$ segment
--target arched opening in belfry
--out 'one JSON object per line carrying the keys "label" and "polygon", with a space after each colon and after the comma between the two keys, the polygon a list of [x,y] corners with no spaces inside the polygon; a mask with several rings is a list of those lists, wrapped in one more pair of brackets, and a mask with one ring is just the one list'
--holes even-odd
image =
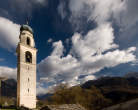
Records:
{"label": "arched opening in belfry", "polygon": [[28,36],[26,41],[27,45],[30,45],[30,38]]}
{"label": "arched opening in belfry", "polygon": [[32,63],[32,56],[31,52],[27,51],[25,54],[25,59],[27,63]]}

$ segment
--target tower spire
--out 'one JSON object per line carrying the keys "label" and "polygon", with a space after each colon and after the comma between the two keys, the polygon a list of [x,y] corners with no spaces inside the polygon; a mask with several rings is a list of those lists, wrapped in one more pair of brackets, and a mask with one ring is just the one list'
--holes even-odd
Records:
{"label": "tower spire", "polygon": [[29,25],[29,21],[31,20],[31,16],[29,15],[27,15],[26,21],[26,25]]}
{"label": "tower spire", "polygon": [[27,25],[29,25],[28,19],[26,22]]}
{"label": "tower spire", "polygon": [[29,25],[29,17],[27,17],[26,21],[26,25]]}
{"label": "tower spire", "polygon": [[[17,61],[17,106],[22,106],[27,107],[31,109],[36,108],[36,63],[37,49],[35,48],[35,44],[33,36],[33,32],[32,28],[31,28],[26,21],[27,24],[22,25],[20,29],[20,39],[18,44],[17,51],[16,51],[18,56],[17,59],[18,63]],[[22,34],[23,33],[25,34]]]}

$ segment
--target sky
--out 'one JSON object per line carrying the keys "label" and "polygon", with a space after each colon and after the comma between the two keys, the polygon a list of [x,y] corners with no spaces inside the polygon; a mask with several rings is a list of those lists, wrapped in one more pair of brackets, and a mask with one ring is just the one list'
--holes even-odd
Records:
{"label": "sky", "polygon": [[0,76],[10,78],[16,79],[17,75],[17,67],[16,69],[17,62],[16,49],[19,39],[20,30],[20,26],[24,24],[28,21],[34,32],[34,37],[37,50],[38,48],[37,61],[37,94],[44,94],[51,90],[54,87],[62,83],[66,83],[72,86],[83,83],[89,80],[93,80],[98,78],[102,76],[123,76],[129,72],[138,72],[138,30],[138,9],[137,11],[138,1],[136,0],[11,0],[1,0],[0,3]]}

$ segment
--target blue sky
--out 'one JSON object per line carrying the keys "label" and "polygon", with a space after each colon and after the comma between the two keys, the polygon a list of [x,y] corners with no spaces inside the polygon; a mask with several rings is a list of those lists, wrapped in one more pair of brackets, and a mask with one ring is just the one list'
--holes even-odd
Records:
{"label": "blue sky", "polygon": [[16,48],[19,38],[19,29],[22,24],[25,24],[27,19],[29,18],[29,25],[33,28],[34,32],[34,37],[37,50],[38,48],[37,63],[37,80],[38,78],[37,89],[38,93],[45,93],[54,86],[61,83],[68,83],[70,86],[85,82],[85,81],[94,79],[100,76],[122,76],[129,72],[138,72],[137,64],[137,60],[138,56],[137,52],[138,42],[138,13],[137,9],[138,1],[136,0],[103,0],[105,1],[97,0],[28,0],[12,0],[5,0],[0,2],[0,76],[5,76],[9,78],[16,78],[16,56],[15,52]]}

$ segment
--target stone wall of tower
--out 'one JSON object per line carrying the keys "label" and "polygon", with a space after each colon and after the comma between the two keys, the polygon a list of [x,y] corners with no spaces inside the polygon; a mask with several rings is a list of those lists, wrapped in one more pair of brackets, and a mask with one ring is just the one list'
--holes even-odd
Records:
{"label": "stone wall of tower", "polygon": [[25,44],[23,45],[27,45],[26,42],[27,37],[29,37],[31,42],[30,46],[33,47],[35,46],[35,42],[34,41],[33,36],[30,32],[23,30],[25,31],[22,31],[21,35],[20,33],[20,43]]}
{"label": "stone wall of tower", "polygon": [[[20,36],[21,39],[18,45],[17,52],[18,57],[18,61],[17,78],[17,105],[20,106],[24,106],[30,108],[36,108],[36,54],[37,50],[32,46],[27,45],[24,43],[26,42],[21,40],[27,38],[26,37],[21,35]],[[25,56],[26,51],[29,51],[32,55],[32,63],[27,63],[25,59],[26,59]],[[25,31],[26,33],[24,34],[31,38],[31,42],[34,42],[33,37],[29,35],[27,31]]]}

